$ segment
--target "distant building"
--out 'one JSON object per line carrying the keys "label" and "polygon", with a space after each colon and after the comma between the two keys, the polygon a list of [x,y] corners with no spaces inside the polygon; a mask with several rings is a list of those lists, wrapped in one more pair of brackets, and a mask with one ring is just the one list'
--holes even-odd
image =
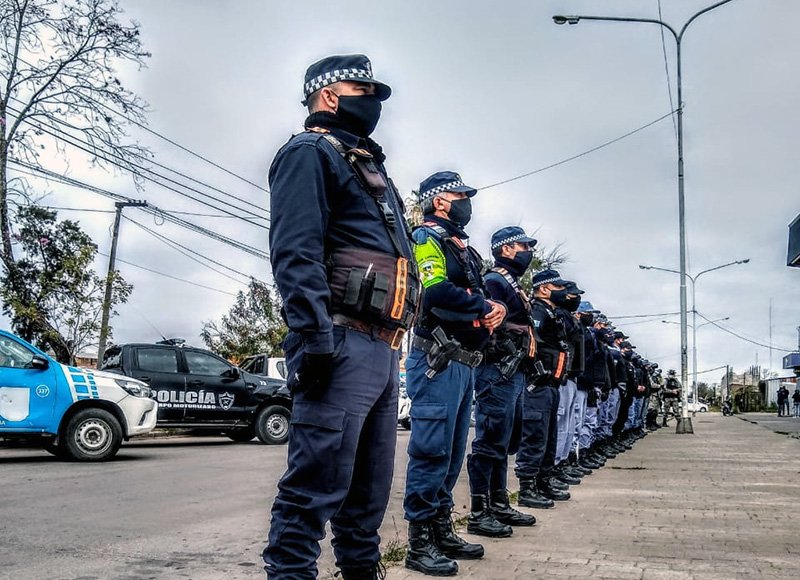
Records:
{"label": "distant building", "polygon": [[75,365],[79,367],[90,368],[97,368],[98,359],[97,352],[88,352],[84,351],[76,354],[75,359]]}

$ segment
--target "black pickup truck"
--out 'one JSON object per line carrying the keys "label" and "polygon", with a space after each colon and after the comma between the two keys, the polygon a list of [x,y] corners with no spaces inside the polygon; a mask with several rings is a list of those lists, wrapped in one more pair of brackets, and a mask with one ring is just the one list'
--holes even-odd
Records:
{"label": "black pickup truck", "polygon": [[156,344],[138,343],[111,346],[105,353],[101,369],[105,371],[116,372],[148,383],[158,404],[157,427],[194,429],[221,432],[236,441],[249,441],[256,437],[265,444],[282,444],[287,441],[292,402],[285,380],[254,375],[244,371],[210,351],[168,342]]}

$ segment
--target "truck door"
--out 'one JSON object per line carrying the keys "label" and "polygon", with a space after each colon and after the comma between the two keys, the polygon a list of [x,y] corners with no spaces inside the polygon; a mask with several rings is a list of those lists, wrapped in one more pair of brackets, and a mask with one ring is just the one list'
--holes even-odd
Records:
{"label": "truck door", "polygon": [[[3,333],[0,337],[0,431],[30,431],[55,433],[58,425],[58,418],[53,417],[58,388],[56,370],[52,364],[46,369],[32,368],[32,361],[37,353]],[[65,380],[60,387],[68,389]]]}
{"label": "truck door", "polygon": [[228,423],[244,419],[246,406],[250,393],[238,369],[223,359],[210,353],[188,349],[183,350],[188,372],[186,385],[187,417],[198,421]]}
{"label": "truck door", "polygon": [[135,347],[131,353],[132,361],[131,376],[148,383],[154,393],[154,397],[158,402],[158,423],[178,423],[184,421],[185,409],[185,374],[180,371],[177,347],[155,346],[149,346]]}

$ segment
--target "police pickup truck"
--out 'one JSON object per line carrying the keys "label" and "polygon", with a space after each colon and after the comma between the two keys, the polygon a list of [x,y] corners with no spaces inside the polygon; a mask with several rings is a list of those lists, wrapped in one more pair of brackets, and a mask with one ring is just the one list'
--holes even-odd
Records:
{"label": "police pickup truck", "polygon": [[138,343],[113,346],[106,350],[102,366],[103,370],[132,377],[148,384],[159,404],[157,426],[168,428],[189,428],[204,431],[222,432],[235,441],[249,441],[256,437],[265,444],[281,444],[287,442],[292,401],[284,380],[253,375],[237,367],[210,351],[183,345],[178,339],[155,344]]}
{"label": "police pickup truck", "polygon": [[113,457],[124,440],[149,432],[156,426],[157,403],[150,398],[150,389],[142,382],[112,374],[60,364],[45,353],[10,332],[0,330],[0,438],[21,440],[40,446],[60,458],[84,461],[103,461]]}

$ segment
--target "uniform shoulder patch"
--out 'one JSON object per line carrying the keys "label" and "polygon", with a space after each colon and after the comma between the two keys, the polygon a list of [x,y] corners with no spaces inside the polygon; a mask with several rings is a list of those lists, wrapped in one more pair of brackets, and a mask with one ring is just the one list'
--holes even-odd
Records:
{"label": "uniform shoulder patch", "polygon": [[428,237],[424,243],[416,243],[414,247],[414,254],[418,267],[421,281],[424,287],[428,287],[446,280],[447,276],[446,258],[440,247],[432,237]]}

